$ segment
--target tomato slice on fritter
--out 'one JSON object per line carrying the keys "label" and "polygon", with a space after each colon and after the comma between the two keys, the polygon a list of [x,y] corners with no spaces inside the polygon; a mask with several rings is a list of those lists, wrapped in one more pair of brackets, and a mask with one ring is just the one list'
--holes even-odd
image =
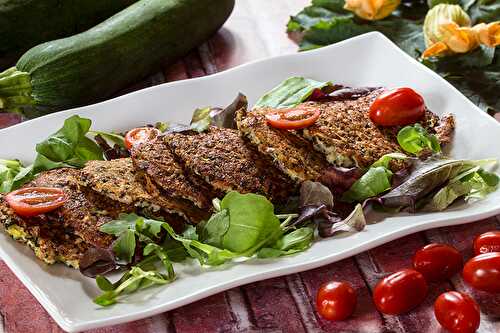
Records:
{"label": "tomato slice on fritter", "polygon": [[281,129],[288,129],[288,130],[305,128],[310,126],[316,122],[320,115],[320,110],[316,108],[313,108],[299,105],[299,106],[292,108],[277,110],[270,112],[266,114],[266,119],[269,124],[273,127]]}
{"label": "tomato slice on fritter", "polygon": [[63,190],[58,188],[40,187],[27,187],[11,192],[5,196],[5,200],[14,212],[19,215],[25,217],[32,217],[52,211],[62,206],[67,201]]}
{"label": "tomato slice on fritter", "polygon": [[125,139],[125,145],[128,150],[135,146],[153,139],[162,133],[159,130],[153,127],[141,127],[139,128],[135,128],[127,132]]}

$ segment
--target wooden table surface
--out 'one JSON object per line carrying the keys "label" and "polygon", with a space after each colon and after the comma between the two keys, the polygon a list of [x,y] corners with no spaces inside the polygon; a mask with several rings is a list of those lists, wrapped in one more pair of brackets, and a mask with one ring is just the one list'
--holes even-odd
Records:
{"label": "wooden table surface", "polygon": [[[433,302],[441,292],[453,289],[471,294],[480,305],[482,313],[479,332],[500,332],[500,297],[470,290],[458,275],[449,281],[430,285],[429,295],[424,303],[409,314],[398,316],[387,316],[376,311],[371,299],[372,288],[380,278],[396,270],[410,266],[413,253],[427,242],[440,242],[452,244],[468,259],[472,254],[471,244],[474,236],[482,232],[500,228],[500,221],[497,217],[468,224],[430,230],[408,236],[339,262],[313,270],[247,285],[224,292],[172,311],[146,319],[126,324],[95,330],[91,332],[129,332],[138,333],[169,332],[185,333],[214,332],[364,332],[368,333],[389,332],[444,332],[434,318]],[[253,60],[297,51],[296,45],[287,38],[284,30],[289,15],[295,13],[308,4],[309,0],[237,0],[237,6],[231,18],[219,33],[180,62],[131,87],[126,92],[165,82],[207,75]],[[7,333],[56,332],[62,331],[4,263],[0,261],[0,321],[0,330]],[[320,319],[314,309],[315,294],[320,283],[332,279],[350,281],[358,292],[358,305],[355,313],[349,321],[331,322]],[[0,115],[0,129],[20,121],[15,115]]]}

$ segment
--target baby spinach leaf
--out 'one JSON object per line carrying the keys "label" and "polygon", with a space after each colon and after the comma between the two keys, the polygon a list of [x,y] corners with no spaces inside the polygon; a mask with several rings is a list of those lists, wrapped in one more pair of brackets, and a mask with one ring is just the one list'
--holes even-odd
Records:
{"label": "baby spinach leaf", "polygon": [[441,148],[438,139],[433,135],[428,133],[427,130],[418,123],[412,126],[406,126],[399,131],[397,137],[397,141],[404,151],[417,155],[424,150],[429,150],[435,153],[441,152]]}
{"label": "baby spinach leaf", "polygon": [[342,200],[348,202],[360,202],[368,198],[373,197],[390,189],[392,185],[390,181],[392,174],[390,170],[381,166],[369,168],[367,172],[351,186],[351,188],[342,195]]}
{"label": "baby spinach leaf", "polygon": [[378,160],[372,164],[366,173],[353,183],[351,187],[342,195],[342,201],[349,202],[361,202],[368,198],[376,196],[390,189],[391,187],[391,181],[393,174],[389,169],[390,163],[393,159],[404,160],[409,158],[405,155],[400,153],[391,153],[383,156]]}
{"label": "baby spinach leaf", "polygon": [[244,253],[252,248],[261,246],[273,241],[280,236],[281,231],[279,219],[274,215],[274,207],[268,199],[263,196],[255,194],[243,194],[234,191],[227,193],[221,202],[221,210],[228,210],[230,222],[228,229],[222,237],[222,248],[237,253]]}
{"label": "baby spinach leaf", "polygon": [[301,77],[292,77],[287,79],[264,95],[259,99],[254,107],[257,108],[263,107],[282,108],[287,108],[296,106],[304,101],[312,94],[315,89],[322,89],[328,86],[332,86],[330,82],[321,82]]}
{"label": "baby spinach leaf", "polygon": [[230,221],[229,212],[226,208],[212,215],[211,218],[200,226],[200,241],[213,246],[219,247],[223,247],[223,237],[227,232],[230,226]]}
{"label": "baby spinach leaf", "polygon": [[47,139],[36,145],[36,151],[49,160],[58,163],[63,163],[70,166],[77,167],[82,167],[88,160],[103,160],[102,150],[97,144],[85,136],[89,131],[91,124],[91,120],[75,115],[65,120],[63,127],[58,131],[47,138]]}

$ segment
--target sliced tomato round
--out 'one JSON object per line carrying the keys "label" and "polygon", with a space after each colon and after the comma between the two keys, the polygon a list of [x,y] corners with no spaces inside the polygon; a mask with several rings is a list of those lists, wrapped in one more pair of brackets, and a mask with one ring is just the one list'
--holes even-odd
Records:
{"label": "sliced tomato round", "polygon": [[306,128],[312,125],[316,122],[320,115],[320,110],[316,107],[304,105],[299,105],[299,106],[292,108],[277,110],[267,113],[266,116],[267,122],[273,127],[281,129],[285,129],[289,130]]}
{"label": "sliced tomato round", "polygon": [[372,121],[376,124],[382,126],[401,126],[413,124],[422,118],[425,114],[425,106],[424,99],[412,89],[407,87],[403,87],[387,91],[376,98],[375,101],[371,104],[369,114]]}
{"label": "sliced tomato round", "polygon": [[127,149],[131,149],[133,147],[145,142],[152,140],[161,134],[159,130],[153,127],[141,127],[139,128],[135,128],[127,132],[125,136],[125,145]]}
{"label": "sliced tomato round", "polygon": [[32,217],[52,211],[62,206],[66,201],[66,197],[64,192],[61,188],[39,187],[27,187],[11,192],[5,196],[5,200],[14,212],[19,215],[25,217]]}

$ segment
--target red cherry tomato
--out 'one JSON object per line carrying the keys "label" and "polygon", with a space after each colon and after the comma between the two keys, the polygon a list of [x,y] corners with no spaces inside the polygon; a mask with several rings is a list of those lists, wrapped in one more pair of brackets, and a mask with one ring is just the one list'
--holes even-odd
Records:
{"label": "red cherry tomato", "polygon": [[435,300],[434,308],[435,316],[437,320],[444,328],[452,333],[472,333],[476,331],[480,324],[480,311],[478,306],[474,300],[468,295],[454,291],[450,291],[442,294]]}
{"label": "red cherry tomato", "polygon": [[324,318],[328,320],[343,320],[349,317],[354,311],[357,301],[357,296],[356,292],[349,283],[332,281],[323,284],[318,290],[316,300],[316,307],[319,314]]}
{"label": "red cherry tomato", "polygon": [[383,126],[401,126],[415,123],[423,117],[425,113],[425,105],[423,97],[410,88],[405,87],[387,91],[376,98],[370,107],[370,118],[375,124]]}
{"label": "red cherry tomato", "polygon": [[494,252],[500,252],[500,231],[491,231],[482,234],[476,237],[474,241],[474,252],[476,256],[483,253]]}
{"label": "red cherry tomato", "polygon": [[404,313],[419,305],[426,297],[428,289],[427,283],[423,275],[417,271],[412,269],[403,269],[392,274],[386,277],[377,284],[374,290],[373,298],[375,305],[379,311],[383,313],[396,315]]}
{"label": "red cherry tomato", "polygon": [[442,281],[448,279],[456,273],[460,271],[463,262],[461,254],[453,247],[445,244],[430,244],[423,247],[416,252],[413,261],[413,265],[414,269],[422,273],[428,282]]}
{"label": "red cherry tomato", "polygon": [[152,140],[162,133],[157,129],[153,127],[143,127],[139,128],[135,128],[127,132],[125,139],[125,145],[127,149],[130,149],[136,145]]}
{"label": "red cherry tomato", "polygon": [[58,188],[38,187],[27,187],[11,192],[5,196],[5,200],[14,212],[19,215],[25,217],[31,217],[46,213],[56,209],[64,204],[66,200],[63,190]]}
{"label": "red cherry tomato", "polygon": [[483,291],[493,293],[500,293],[500,252],[492,252],[490,253],[481,254],[470,259],[465,265],[463,271],[463,277],[464,281],[474,288]]}
{"label": "red cherry tomato", "polygon": [[300,105],[294,108],[284,109],[278,110],[270,112],[265,115],[268,123],[273,127],[281,129],[285,129],[289,130],[294,129],[300,129],[305,128],[310,126],[316,122],[320,115],[320,111],[317,107],[304,105]]}

